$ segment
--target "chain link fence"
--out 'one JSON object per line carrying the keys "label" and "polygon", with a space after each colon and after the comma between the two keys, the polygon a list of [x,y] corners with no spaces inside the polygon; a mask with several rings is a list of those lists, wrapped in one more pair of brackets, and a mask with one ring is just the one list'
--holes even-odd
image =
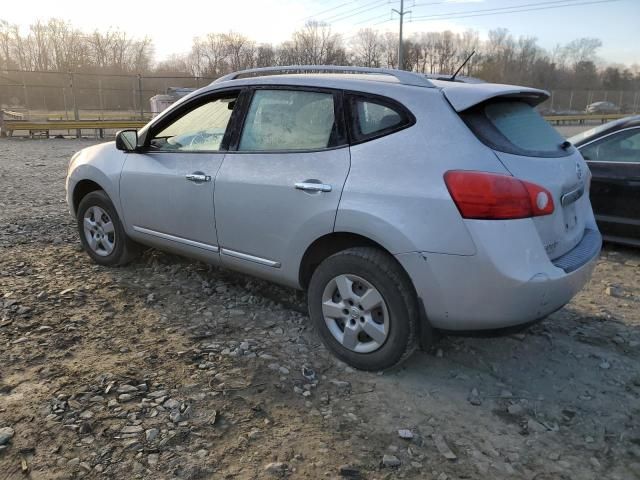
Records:
{"label": "chain link fence", "polygon": [[585,113],[588,106],[598,102],[607,102],[613,105],[601,107],[603,111],[591,113],[613,113],[630,114],[640,112],[640,91],[604,90],[570,89],[563,89],[561,90],[550,90],[551,95],[549,99],[539,106],[540,109],[543,113],[556,115]]}
{"label": "chain link fence", "polygon": [[[145,120],[151,118],[154,113],[151,108],[150,99],[156,95],[166,94],[171,87],[196,89],[213,82],[213,78],[181,76],[153,76],[130,74],[116,74],[61,72],[40,72],[9,70],[0,70],[0,108],[16,113],[26,120]],[[550,91],[551,97],[538,107],[543,114],[556,115],[584,113],[589,105],[602,101],[611,102],[618,111],[598,113],[640,113],[640,91],[630,91],[574,89],[556,89]]]}
{"label": "chain link fence", "polygon": [[20,113],[24,119],[33,120],[115,120],[148,119],[154,114],[151,108],[150,99],[156,95],[166,94],[169,89],[173,87],[197,89],[212,82],[214,78],[178,76],[156,76],[113,74],[99,74],[66,72],[33,72],[10,70],[0,70],[0,107],[11,112]]}

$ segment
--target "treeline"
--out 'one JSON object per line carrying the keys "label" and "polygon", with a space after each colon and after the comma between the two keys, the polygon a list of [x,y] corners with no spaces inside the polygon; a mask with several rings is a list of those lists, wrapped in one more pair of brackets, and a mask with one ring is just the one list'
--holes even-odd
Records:
{"label": "treeline", "polygon": [[[52,19],[46,22],[36,21],[25,35],[16,26],[0,20],[0,70],[100,72],[105,74],[122,73],[140,73],[144,75],[170,75],[215,78],[231,71],[255,67],[297,64],[332,64],[398,68],[397,34],[366,28],[349,37],[336,34],[327,23],[311,22],[292,34],[290,39],[278,45],[260,44],[240,33],[212,33],[194,39],[191,51],[185,54],[175,54],[156,64],[153,60],[153,44],[149,38],[135,38],[122,31],[97,31],[86,33],[60,19]],[[487,40],[481,40],[477,31],[470,30],[463,33],[443,32],[427,32],[410,35],[404,42],[404,69],[427,73],[452,73],[472,51],[476,52],[462,73],[495,82],[524,84],[550,89],[587,89],[640,90],[640,66],[606,65],[596,57],[602,41],[594,38],[581,38],[548,51],[539,46],[535,37],[514,37],[508,30],[501,28],[489,32]]]}
{"label": "treeline", "polygon": [[[515,37],[505,28],[489,31],[488,40],[482,41],[477,31],[469,30],[462,33],[445,32],[426,32],[413,34],[403,42],[404,69],[425,73],[451,73],[459,67],[471,52],[476,52],[461,73],[493,82],[522,84],[552,89],[591,89],[640,90],[640,65],[627,66],[619,65],[600,66],[603,62],[596,57],[602,42],[595,38],[580,38],[548,51],[539,46],[535,37]],[[332,32],[329,25],[310,22],[280,45],[258,44],[246,36],[235,33],[213,33],[195,39],[190,54],[175,55],[156,65],[156,70],[165,74],[187,72],[192,75],[214,77],[239,69],[277,65],[308,64],[327,64],[398,68],[398,41],[397,34],[366,28],[347,38]]]}
{"label": "treeline", "polygon": [[105,32],[97,31],[90,33],[84,32],[61,19],[51,19],[45,22],[39,20],[32,24],[26,35],[21,35],[19,27],[0,19],[0,70],[13,69],[32,71],[73,71],[86,72],[107,70],[111,73],[131,73],[148,72],[153,69],[153,45],[150,39],[146,37],[142,39],[134,38],[125,32],[109,30]]}

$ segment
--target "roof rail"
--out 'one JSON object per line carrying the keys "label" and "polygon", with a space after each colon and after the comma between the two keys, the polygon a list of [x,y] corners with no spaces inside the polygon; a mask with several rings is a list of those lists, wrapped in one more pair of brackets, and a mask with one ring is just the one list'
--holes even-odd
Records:
{"label": "roof rail", "polygon": [[330,73],[336,72],[351,73],[380,74],[394,76],[401,84],[408,85],[426,87],[435,87],[424,75],[407,71],[393,69],[330,65],[326,66],[312,65],[294,65],[289,66],[266,67],[250,69],[234,72],[217,79],[212,83],[217,83],[237,79],[241,76],[246,75],[260,76],[264,74],[289,73],[323,72]]}

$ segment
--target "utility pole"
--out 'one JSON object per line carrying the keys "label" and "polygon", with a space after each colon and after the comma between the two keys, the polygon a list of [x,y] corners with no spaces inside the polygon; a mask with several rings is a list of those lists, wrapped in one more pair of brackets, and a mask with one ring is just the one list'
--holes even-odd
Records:
{"label": "utility pole", "polygon": [[398,13],[399,17],[399,35],[398,58],[398,69],[403,69],[403,22],[405,14],[411,13],[411,11],[404,11],[404,0],[400,0],[400,10],[392,9],[392,11]]}

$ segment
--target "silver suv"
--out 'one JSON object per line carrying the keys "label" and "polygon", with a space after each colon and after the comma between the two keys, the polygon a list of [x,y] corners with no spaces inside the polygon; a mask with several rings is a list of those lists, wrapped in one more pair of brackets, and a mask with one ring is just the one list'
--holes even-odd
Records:
{"label": "silver suv", "polygon": [[347,363],[360,369],[377,370],[393,366],[407,357],[420,342],[427,345],[435,330],[465,331],[515,326],[541,319],[566,304],[589,279],[602,245],[589,201],[590,172],[581,155],[538,115],[533,107],[547,98],[547,92],[531,88],[483,83],[475,84],[434,80],[410,72],[350,67],[298,66],[236,72],[180,100],[139,131],[119,131],[115,142],[86,148],[72,157],[67,176],[67,199],[86,252],[100,265],[123,265],[145,245],[178,253],[307,291],[311,320],[328,348]]}

